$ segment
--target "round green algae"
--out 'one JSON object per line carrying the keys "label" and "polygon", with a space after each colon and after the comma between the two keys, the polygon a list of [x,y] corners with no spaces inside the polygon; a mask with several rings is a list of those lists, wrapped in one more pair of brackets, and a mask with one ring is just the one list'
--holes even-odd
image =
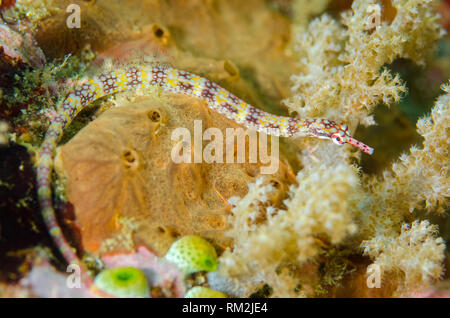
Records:
{"label": "round green algae", "polygon": [[130,297],[148,298],[150,289],[145,275],[142,270],[132,267],[119,267],[117,268],[105,269],[96,276],[94,282],[95,286],[101,290],[111,295],[119,297]]}
{"label": "round green algae", "polygon": [[213,246],[206,240],[197,236],[192,235],[183,237],[172,244],[164,258],[177,265],[178,268],[187,275],[201,271],[215,271],[217,268],[217,255]]}
{"label": "round green algae", "polygon": [[196,286],[192,288],[185,294],[185,298],[226,298],[229,297],[225,294],[219,291],[204,287],[198,286]]}

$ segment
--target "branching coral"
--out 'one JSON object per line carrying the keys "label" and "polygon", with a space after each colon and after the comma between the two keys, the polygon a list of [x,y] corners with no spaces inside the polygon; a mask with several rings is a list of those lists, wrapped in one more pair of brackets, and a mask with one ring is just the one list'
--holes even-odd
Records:
{"label": "branching coral", "polygon": [[[443,212],[448,203],[448,198],[450,194],[450,181],[448,176],[449,156],[448,142],[449,138],[450,98],[450,90],[448,85],[444,85],[443,89],[447,94],[440,96],[431,112],[430,116],[422,117],[417,124],[417,130],[424,137],[423,148],[412,146],[409,155],[402,155],[399,162],[393,164],[392,171],[384,171],[383,178],[367,177],[364,183],[366,198],[360,202],[363,212],[360,216],[362,225],[361,234],[365,237],[373,235],[377,233],[382,234],[396,224],[399,229],[399,223],[415,209],[424,208],[430,211]],[[371,213],[366,213],[369,207]]]}
{"label": "branching coral", "polygon": [[[350,166],[337,164],[335,169],[328,169],[323,166],[318,169],[305,168],[297,174],[297,179],[301,181],[298,186],[291,187],[290,198],[285,201],[287,209],[266,208],[266,222],[257,224],[258,206],[254,203],[264,202],[271,187],[262,185],[261,179],[251,186],[249,192],[238,204],[233,210],[233,216],[229,223],[233,225],[233,237],[238,238],[234,251],[234,255],[241,254],[256,260],[262,258],[264,262],[273,259],[281,259],[294,256],[294,260],[303,261],[315,255],[318,251],[315,236],[323,234],[327,235],[332,243],[339,243],[347,234],[355,233],[356,227],[349,212],[348,201],[344,199],[359,185],[354,169]],[[317,200],[322,197],[327,200]],[[275,227],[276,231],[270,232]],[[263,252],[257,248],[263,248]]]}
{"label": "branching coral", "polygon": [[404,276],[404,281],[408,288],[413,288],[422,289],[427,285],[431,283],[442,275],[443,271],[441,263],[443,261],[445,245],[442,238],[437,238],[437,227],[432,225],[427,221],[414,221],[411,226],[408,224],[403,224],[400,235],[389,237],[374,237],[372,240],[363,242],[364,254],[376,259],[374,263],[378,265],[383,272],[388,271],[401,271],[400,275]]}
{"label": "branching coral", "polygon": [[[233,292],[244,295],[264,282],[272,286],[274,296],[293,295],[293,287],[304,283],[304,277],[297,276],[295,271],[283,271],[288,263],[295,268],[315,259],[321,251],[321,240],[340,246],[356,254],[362,251],[386,272],[397,273],[397,284],[402,292],[426,287],[441,276],[444,246],[442,238],[437,238],[437,228],[426,221],[412,223],[415,209],[442,212],[446,206],[449,194],[448,159],[449,86],[442,86],[446,94],[438,99],[430,117],[424,117],[417,122],[418,132],[424,137],[423,148],[411,147],[410,155],[405,155],[380,177],[360,175],[358,169],[349,163],[350,153],[345,149],[331,148],[323,143],[315,148],[307,145],[300,157],[304,167],[297,175],[297,186],[291,186],[289,198],[282,207],[274,208],[268,198],[271,188],[263,185],[261,180],[250,186],[248,194],[240,200],[232,201],[235,205],[230,222],[234,226],[229,233],[235,241],[234,250],[227,250],[220,258],[219,272],[230,280],[237,277],[241,285],[234,288]],[[375,1],[353,1],[352,10],[343,14],[341,24],[326,14],[312,21],[306,29],[300,29],[296,47],[303,73],[293,76],[295,95],[285,101],[290,110],[301,117],[322,116],[349,121],[355,126],[359,123],[367,125],[374,124],[371,113],[376,105],[382,102],[388,105],[398,101],[405,88],[398,75],[394,75],[382,67],[399,57],[409,58],[420,64],[424,63],[442,33],[429,1],[392,1],[397,11],[393,21],[383,21],[375,27],[369,25],[371,5],[378,6]]]}
{"label": "branching coral", "polygon": [[[272,285],[281,279],[276,275],[268,273],[269,267],[273,272],[285,262],[301,263],[315,256],[321,251],[320,236],[325,236],[333,243],[338,244],[349,234],[353,234],[356,229],[350,212],[354,203],[346,199],[349,193],[355,192],[359,184],[355,168],[348,165],[337,163],[332,170],[325,166],[318,167],[310,166],[300,171],[296,178],[300,181],[298,186],[292,186],[290,192],[290,198],[285,201],[286,209],[276,209],[271,206],[265,207],[265,214],[260,211],[261,207],[259,203],[267,201],[268,192],[273,189],[270,185],[264,186],[261,178],[255,184],[250,186],[249,192],[242,200],[238,201],[236,207],[232,210],[233,215],[229,223],[233,225],[233,230],[229,232],[235,240],[234,250],[225,252],[221,259],[221,271],[227,275],[255,275],[255,267],[264,269],[264,281]],[[284,271],[285,281],[293,280]],[[261,222],[261,213],[266,220]]]}
{"label": "branching coral", "polygon": [[[365,196],[361,202],[363,213],[358,216],[361,224],[359,236],[369,239],[362,242],[364,253],[375,259],[375,263],[381,264],[385,266],[384,270],[400,269],[405,277],[405,284],[411,288],[426,287],[434,279],[438,279],[441,275],[443,270],[442,263],[445,246],[441,238],[435,238],[437,229],[425,221],[413,224],[410,230],[407,225],[402,225],[401,234],[399,229],[403,221],[416,209],[424,208],[429,211],[442,212],[448,205],[448,198],[450,194],[450,180],[448,176],[449,156],[448,142],[449,138],[450,96],[450,85],[443,85],[443,89],[447,94],[441,96],[437,101],[430,115],[420,119],[417,124],[418,132],[424,137],[423,148],[411,147],[410,155],[402,155],[399,163],[393,164],[392,172],[385,172],[382,179],[373,177],[365,182]],[[412,237],[408,242],[407,237]]]}
{"label": "branching coral", "polygon": [[[268,200],[268,193],[274,189],[263,184],[262,179],[251,185],[248,194],[240,200],[231,200],[235,205],[230,223],[234,226],[229,233],[235,240],[234,251],[227,250],[220,259],[220,271],[224,276],[236,277],[246,282],[243,293],[263,282],[278,285],[274,290],[276,295],[292,295],[293,279],[285,272],[282,278],[275,273],[284,262],[301,263],[311,259],[322,250],[317,238],[323,235],[333,244],[342,243],[357,254],[360,245],[364,250],[364,255],[370,256],[383,272],[397,272],[402,292],[427,287],[442,275],[445,244],[437,235],[438,229],[427,221],[416,221],[410,226],[406,222],[415,208],[425,207],[431,211],[440,211],[447,205],[450,185],[448,175],[448,124],[450,100],[449,87],[443,86],[447,94],[439,98],[430,116],[420,119],[417,125],[425,140],[422,149],[412,146],[410,155],[403,155],[400,163],[394,164],[391,172],[386,171],[383,178],[365,177],[361,190],[356,168],[331,156],[324,164],[315,164],[311,157],[305,168],[297,174],[298,186],[292,186],[289,199],[285,201],[286,210],[273,208]],[[325,147],[316,151],[314,155],[323,155],[330,150]]]}

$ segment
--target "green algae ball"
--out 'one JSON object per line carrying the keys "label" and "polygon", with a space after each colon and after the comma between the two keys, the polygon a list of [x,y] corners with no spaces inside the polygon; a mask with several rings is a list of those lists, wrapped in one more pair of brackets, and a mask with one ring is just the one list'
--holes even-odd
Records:
{"label": "green algae ball", "polygon": [[174,243],[172,245],[165,256],[166,259],[177,265],[178,268],[187,275],[199,271],[215,271],[217,268],[217,255],[215,249],[209,242],[202,238],[197,236],[192,235],[183,237]]}
{"label": "green algae ball", "polygon": [[119,267],[117,268],[105,269],[95,277],[94,284],[97,288],[111,295],[119,297],[133,297],[148,298],[150,289],[145,275],[142,270],[132,267]]}
{"label": "green algae ball", "polygon": [[229,297],[225,294],[219,291],[214,290],[209,288],[198,286],[196,286],[192,288],[185,294],[185,298],[226,298]]}

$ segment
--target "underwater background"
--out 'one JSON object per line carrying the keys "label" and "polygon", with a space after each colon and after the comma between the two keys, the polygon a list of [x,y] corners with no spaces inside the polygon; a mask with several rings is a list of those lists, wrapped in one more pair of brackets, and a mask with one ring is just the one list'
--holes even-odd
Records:
{"label": "underwater background", "polygon": [[[0,2],[2,21],[0,28],[0,297],[87,297],[109,295],[129,297],[448,297],[450,293],[448,241],[450,237],[449,207],[450,39],[450,1],[396,0],[371,1],[289,0],[12,0]],[[85,107],[64,131],[52,161],[50,193],[58,222],[88,275],[95,278],[93,287],[71,288],[67,286],[67,262],[46,228],[37,194],[36,171],[43,157],[39,155],[46,133],[64,109],[63,102],[73,90],[99,74],[156,65],[198,74],[266,113],[291,117],[322,118],[345,122],[355,138],[376,149],[371,156],[349,145],[341,146],[316,138],[279,138],[279,168],[274,174],[261,174],[263,163],[175,163],[169,159],[174,143],[170,135],[179,126],[194,131],[194,120],[202,120],[206,128],[237,128],[241,125],[210,109],[203,100],[176,93],[166,93],[154,87],[105,94]]]}

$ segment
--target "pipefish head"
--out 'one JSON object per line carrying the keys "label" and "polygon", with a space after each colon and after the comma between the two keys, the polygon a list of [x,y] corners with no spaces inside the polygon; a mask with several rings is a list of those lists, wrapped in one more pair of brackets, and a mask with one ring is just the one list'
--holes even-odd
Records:
{"label": "pipefish head", "polygon": [[308,125],[308,131],[310,135],[319,138],[332,140],[335,144],[340,145],[347,143],[352,145],[360,149],[369,155],[373,154],[374,149],[355,139],[351,136],[348,127],[345,123],[338,123],[330,120],[324,119],[317,119]]}

